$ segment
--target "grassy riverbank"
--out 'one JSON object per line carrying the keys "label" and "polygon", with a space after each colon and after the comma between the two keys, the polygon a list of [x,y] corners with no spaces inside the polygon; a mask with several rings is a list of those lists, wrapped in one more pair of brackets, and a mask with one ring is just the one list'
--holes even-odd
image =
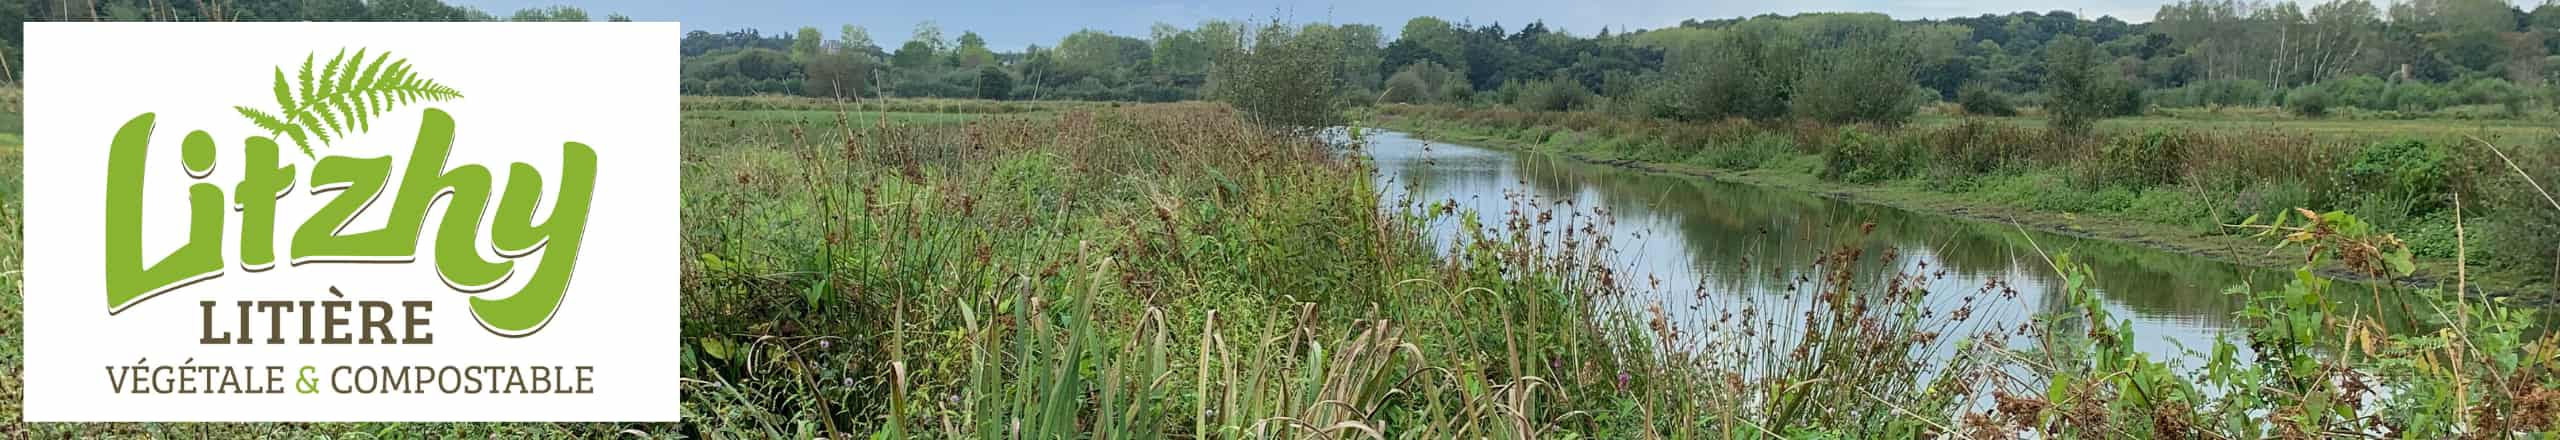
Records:
{"label": "grassy riverbank", "polygon": [[[1853,269],[1877,258],[1850,241],[1797,269],[1799,291],[1780,299],[1718,298],[1743,307],[1721,314],[1667,312],[1650,282],[1613,264],[1607,214],[1533,201],[1499,215],[1379,199],[1367,161],[1320,142],[1267,130],[1218,105],[1080,106],[1032,112],[901,119],[905,111],[834,113],[811,101],[784,117],[688,112],[684,121],[682,422],[662,424],[49,424],[0,426],[0,434],[21,436],[306,437],[965,438],[1897,438],[1967,435],[2057,438],[2240,437],[2401,430],[2413,436],[2549,431],[2560,390],[2552,375],[2560,340],[2521,336],[2529,311],[2392,288],[2444,311],[2417,316],[2449,333],[2391,336],[2365,317],[2334,312],[2325,296],[2365,294],[2305,277],[2288,286],[2259,286],[2234,318],[2254,329],[2204,348],[2210,363],[2192,376],[2132,348],[2139,336],[2107,312],[2086,269],[2057,254],[2060,310],[2012,328],[1932,306],[2015,300],[2016,291],[1927,292],[1920,272],[1863,276]],[[2355,219],[2331,213],[2296,242],[2316,255],[2370,262],[2397,249]],[[1431,251],[1422,231],[1453,224],[1471,232],[1448,256]],[[0,406],[19,403],[17,374],[0,376]],[[15,200],[0,215],[17,258]],[[17,295],[0,308],[0,326],[19,326]],[[0,368],[18,370],[18,336],[11,335]],[[2258,348],[2255,362],[2228,355],[2244,345]],[[3,272],[0,287],[16,290],[17,273]]]}
{"label": "grassy riverbank", "polygon": [[[2479,130],[2452,120],[2435,126],[2398,120],[2394,125],[2436,128],[2386,137],[2346,125],[2321,125],[2300,130],[2227,128],[2247,121],[2188,122],[2184,119],[2110,121],[2089,138],[2060,137],[2035,126],[1999,119],[1938,121],[1898,128],[1760,124],[1736,121],[1702,124],[1616,118],[1591,114],[1394,105],[1375,110],[1372,124],[1430,139],[1559,154],[1583,160],[1802,191],[1919,211],[2001,222],[2060,233],[2118,241],[2264,267],[2287,268],[2300,262],[2248,237],[2255,231],[2226,227],[2256,217],[2263,223],[2296,207],[2353,211],[2413,242],[2421,270],[2399,280],[2431,284],[2453,277],[2455,198],[2475,240],[2472,280],[2490,292],[2540,297],[2554,295],[2552,277],[2560,268],[2559,216],[2497,155],[2470,138],[2477,131],[2544,183],[2560,177],[2560,151],[2546,133],[2501,123],[2496,130]],[[2322,271],[2335,276],[2358,276],[2333,264]]]}

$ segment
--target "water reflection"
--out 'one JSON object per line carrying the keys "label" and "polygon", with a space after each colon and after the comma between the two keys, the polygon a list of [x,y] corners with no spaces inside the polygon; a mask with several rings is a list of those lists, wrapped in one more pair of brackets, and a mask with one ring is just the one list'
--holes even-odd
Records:
{"label": "water reflection", "polygon": [[[2010,225],[1967,221],[1834,200],[1803,193],[1635,171],[1555,157],[1419,141],[1395,132],[1376,132],[1366,148],[1379,167],[1379,183],[1389,200],[1409,199],[1421,203],[1447,202],[1482,214],[1486,228],[1495,230],[1512,213],[1531,218],[1547,212],[1555,219],[1537,226],[1550,246],[1562,246],[1566,236],[1588,226],[1607,236],[1616,254],[1608,258],[1639,295],[1638,308],[1657,302],[1691,333],[1699,335],[1729,314],[1749,307],[1764,315],[1802,311],[1809,296],[1796,294],[1806,279],[1818,279],[1814,262],[1843,246],[1855,246],[1868,256],[1856,271],[1864,280],[1880,280],[1890,273],[1921,274],[1920,282],[1932,293],[1924,305],[1939,317],[1964,309],[1981,329],[2010,329],[2038,313],[2056,312],[2065,301],[2055,287],[2062,282],[2036,250],[2068,255],[2094,269],[2094,285],[2117,317],[2131,320],[2138,348],[2161,358],[2183,358],[2187,349],[2210,351],[2212,339],[2228,327],[2239,300],[2221,292],[2248,279],[2269,286],[2282,275],[2201,258],[2045,233],[2023,233]],[[1453,221],[1436,224],[1433,234],[1443,250],[1453,242],[1461,227]]]}

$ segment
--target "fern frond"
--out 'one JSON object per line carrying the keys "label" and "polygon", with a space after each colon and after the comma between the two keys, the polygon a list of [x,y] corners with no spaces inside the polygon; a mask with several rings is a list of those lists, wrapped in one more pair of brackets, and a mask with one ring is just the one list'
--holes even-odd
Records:
{"label": "fern frond", "polygon": [[[318,127],[317,123],[306,108],[317,99],[318,94],[314,82],[314,72],[316,57],[316,53],[306,55],[298,76],[300,100],[293,106],[284,107],[280,110],[289,122],[295,122],[309,126],[316,132]],[[325,133],[321,133],[324,143],[328,142]]]}
{"label": "fern frond", "polygon": [[[300,128],[283,118],[268,116],[269,119],[275,119],[273,124],[259,118],[267,113],[259,112],[252,114],[254,110],[244,107],[238,107],[244,115],[249,117],[262,128],[269,130],[271,137],[279,136],[288,131],[294,133],[291,139],[308,157],[312,155],[309,145]],[[291,86],[281,68],[277,66],[274,70],[273,90],[275,98],[280,109],[291,109],[297,107]]]}
{"label": "fern frond", "polygon": [[235,106],[235,110],[261,128],[274,132],[285,131],[286,123],[280,118],[256,109],[244,106]]}
{"label": "fern frond", "polygon": [[[379,54],[366,68],[355,84],[358,92],[354,97],[357,105],[368,113],[380,112],[379,99],[380,90],[374,88],[378,72],[390,53],[385,52]],[[369,131],[369,123],[364,119],[359,119],[360,125],[360,130]]]}
{"label": "fern frond", "polygon": [[[354,100],[353,93],[341,93],[332,96],[331,102],[339,113],[347,117],[343,122],[347,129],[356,131],[360,133],[364,131],[357,128],[359,124],[369,124],[365,114],[358,108],[350,107]],[[366,49],[360,48],[350,60],[353,61],[342,71],[338,85],[341,90],[355,90],[355,78]]]}
{"label": "fern frond", "polygon": [[279,108],[288,109],[295,107],[295,102],[291,91],[291,87],[280,67],[274,68],[274,83],[273,88],[275,98]]}
{"label": "fern frond", "polygon": [[313,155],[305,141],[300,128],[286,122],[281,118],[256,109],[244,106],[235,106],[235,110],[261,128],[276,134],[293,133],[292,139],[299,148],[308,156]]}
{"label": "fern frond", "polygon": [[289,82],[281,68],[275,69],[275,97],[280,110],[273,114],[246,107],[237,108],[243,116],[275,135],[288,136],[309,156],[314,156],[307,139],[316,136],[324,146],[330,144],[337,138],[370,130],[371,119],[400,106],[419,101],[443,101],[462,98],[462,94],[454,89],[419,76],[405,59],[393,59],[388,52],[377,53],[369,63],[364,57],[370,50],[359,48],[351,57],[343,48],[324,64],[313,54],[307,55],[293,83]]}
{"label": "fern frond", "polygon": [[[334,107],[341,89],[336,78],[346,53],[342,50],[326,64],[319,77],[317,99],[304,103],[319,116],[319,120],[334,134],[341,134],[345,132],[340,122],[343,112]],[[324,144],[329,143],[329,136],[321,136]]]}

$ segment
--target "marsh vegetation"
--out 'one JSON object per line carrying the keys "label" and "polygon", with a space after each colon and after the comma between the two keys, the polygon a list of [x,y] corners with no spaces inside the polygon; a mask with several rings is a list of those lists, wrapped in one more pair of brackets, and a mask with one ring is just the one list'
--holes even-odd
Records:
{"label": "marsh vegetation", "polygon": [[[2546,58],[2560,6],[2523,11],[2452,0],[2384,12],[2347,0],[2313,8],[2184,1],[2141,25],[2055,12],[1916,21],[1859,13],[1694,21],[1669,29],[1573,34],[1535,23],[1517,29],[1417,17],[1387,41],[1376,25],[1217,21],[1134,39],[1091,30],[1016,53],[925,25],[894,52],[873,45],[866,31],[686,35],[682,92],[682,106],[682,422],[646,424],[7,424],[0,435],[201,437],[1092,438],[2504,438],[2560,431],[2560,336],[2537,327],[2560,249]],[[19,291],[21,160],[16,88],[0,88],[0,231],[0,290]],[[359,2],[249,2],[290,18],[319,11],[381,19],[496,19],[488,13],[427,2],[396,9]],[[2211,242],[2243,264],[2066,243],[2013,220],[2056,231],[2103,222],[2093,240]],[[32,17],[232,18],[217,8],[100,3],[23,5]],[[1466,164],[1415,139],[1459,140],[1549,167],[1534,174]],[[2202,326],[2157,326],[2128,292],[2162,288]],[[2014,222],[1962,221],[1771,190],[1830,194]],[[1432,172],[1493,183],[1463,197],[1422,186]],[[1561,166],[1561,156],[1671,172],[1671,176]],[[18,375],[0,375],[0,413],[20,413]],[[2270,29],[2320,36],[2316,45],[2259,45]],[[519,20],[586,20],[583,9],[520,11]],[[0,369],[19,370],[20,340],[0,337]],[[1778,189],[1698,191],[1700,176]],[[0,327],[20,325],[20,295],[0,303]],[[1667,261],[1652,247],[1688,244],[1690,261]]]}

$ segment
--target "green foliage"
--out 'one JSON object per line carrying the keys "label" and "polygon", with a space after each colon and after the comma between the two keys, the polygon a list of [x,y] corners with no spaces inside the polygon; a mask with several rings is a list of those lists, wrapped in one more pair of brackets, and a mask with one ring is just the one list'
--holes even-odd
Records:
{"label": "green foliage", "polygon": [[2176,185],[2182,181],[2183,166],[2188,157],[2193,135],[2188,133],[2153,130],[2137,136],[2121,136],[2108,139],[2098,152],[2098,160],[2087,165],[2094,182],[2100,185],[2120,185],[2136,187]]}
{"label": "green foliage", "polygon": [[1968,115],[2001,117],[2016,116],[2018,112],[2008,96],[1986,84],[1978,83],[1969,83],[1958,91],[1957,100],[1962,111]]}
{"label": "green foliage", "polygon": [[1692,121],[1709,121],[1728,118],[1771,119],[1785,115],[1797,75],[1795,63],[1802,47],[1773,24],[1732,28],[1714,33],[1705,43],[1682,49],[1672,56],[1668,96],[1672,97],[1667,113],[1678,119]]}
{"label": "green foliage", "polygon": [[325,145],[340,137],[369,130],[370,120],[400,106],[422,101],[429,102],[461,99],[460,92],[418,75],[406,59],[389,62],[389,52],[380,53],[369,62],[365,61],[365,49],[360,49],[351,57],[342,50],[324,65],[317,64],[316,54],[307,57],[299,70],[298,81],[289,81],[281,67],[274,69],[273,95],[279,109],[273,113],[245,106],[235,106],[236,111],[273,136],[289,138],[307,156],[313,155],[308,139],[315,137]]}
{"label": "green foliage", "polygon": [[1001,69],[991,65],[979,67],[976,87],[977,97],[984,99],[1003,99],[1010,96],[1014,81],[1012,77]]}
{"label": "green foliage", "polygon": [[1256,29],[1250,45],[1225,57],[1211,68],[1212,97],[1243,112],[1248,119],[1267,126],[1297,130],[1310,130],[1337,125],[1342,118],[1335,95],[1344,86],[1335,75],[1309,72],[1330,72],[1339,52],[1334,42],[1304,37],[1290,26],[1275,22]]}
{"label": "green foliage", "polygon": [[1380,96],[1380,101],[1386,103],[1423,103],[1430,102],[1438,90],[1409,69],[1398,73],[1387,80]]}
{"label": "green foliage", "polygon": [[849,53],[814,55],[803,66],[802,92],[804,96],[827,98],[858,98],[878,95],[873,89],[875,67],[867,57]]}
{"label": "green foliage", "polygon": [[2173,88],[2157,89],[2148,92],[2150,101],[2164,107],[2252,106],[2269,104],[2273,101],[2267,96],[2269,88],[2264,81],[2237,79],[2218,79],[2196,82]]}
{"label": "green foliage", "polygon": [[[2537,151],[2510,148],[2507,153],[2532,180],[2527,180],[2525,174],[2513,172],[2493,173],[2476,186],[2500,189],[2486,192],[2486,197],[2479,201],[2466,200],[2465,204],[2478,203],[2490,213],[2485,217],[2484,236],[2498,238],[2482,241],[2485,259],[2501,267],[2516,268],[2543,281],[2560,281],[2560,209],[2541,192],[2530,190],[2537,184],[2546,191],[2560,190],[2560,163],[2560,152],[2548,149]],[[2467,210],[2466,215],[2480,215]]]}
{"label": "green foliage", "polygon": [[2065,133],[2082,134],[2088,132],[2094,121],[2110,113],[2110,102],[2118,99],[2111,96],[2101,72],[2094,44],[2084,38],[2067,35],[2057,38],[2046,46],[2047,75],[2044,80],[2046,94],[2050,100],[2045,108],[2051,119],[2051,126]]}
{"label": "green foliage", "polygon": [[1871,183],[1911,176],[1919,166],[1925,151],[1911,143],[1891,137],[1866,133],[1854,128],[1842,128],[1835,140],[1825,146],[1823,160],[1825,164],[1820,173],[1820,178],[1857,183]]}
{"label": "green foliage", "polygon": [[791,46],[791,54],[794,60],[804,62],[810,62],[821,56],[821,44],[824,39],[822,33],[815,27],[801,27],[797,32]]}
{"label": "green foliage", "polygon": [[2285,108],[2302,117],[2318,118],[2327,116],[2330,108],[2333,104],[2333,99],[2325,88],[2317,85],[2311,85],[2296,89],[2285,96]]}
{"label": "green foliage", "polygon": [[1906,121],[1916,112],[1920,101],[1913,98],[1912,64],[1899,47],[1871,41],[1854,43],[1850,46],[1817,54],[1796,82],[1798,89],[1788,103],[1797,117],[1832,123],[1868,123],[1898,125]]}
{"label": "green foliage", "polygon": [[1562,111],[1586,109],[1592,106],[1599,98],[1589,90],[1567,79],[1556,80],[1534,80],[1523,83],[1518,83],[1511,103],[1515,108],[1531,111]]}
{"label": "green foliage", "polygon": [[[2379,196],[2403,205],[2393,207],[2392,215],[2411,217],[2423,215],[2449,206],[2453,153],[2447,148],[2415,139],[2404,139],[2367,145],[2358,151],[2351,162],[2346,163],[2341,173],[2343,179],[2360,192]],[[2382,207],[2366,207],[2368,213]]]}

